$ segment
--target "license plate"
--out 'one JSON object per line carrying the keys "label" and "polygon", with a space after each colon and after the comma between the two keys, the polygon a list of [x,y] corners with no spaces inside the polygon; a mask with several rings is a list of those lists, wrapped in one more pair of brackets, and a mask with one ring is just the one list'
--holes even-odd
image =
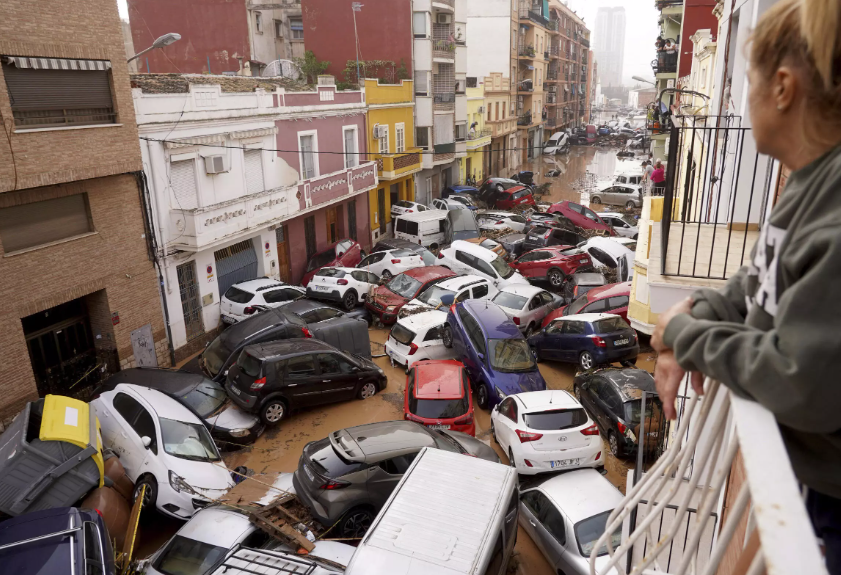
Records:
{"label": "license plate", "polygon": [[224,316],[224,314],[221,318],[223,323],[229,324],[233,324],[235,323],[233,319],[227,316]]}
{"label": "license plate", "polygon": [[308,466],[304,465],[304,471],[311,481],[314,481],[315,479],[313,472],[310,470]]}
{"label": "license plate", "polygon": [[241,395],[241,390],[234,386],[231,386],[231,389],[235,395]]}
{"label": "license plate", "polygon": [[450,429],[451,425],[429,425],[428,428],[438,430],[446,430]]}
{"label": "license plate", "polygon": [[550,461],[550,468],[562,468],[567,467],[574,466],[579,464],[580,458],[575,458],[577,459],[572,459],[556,461]]}
{"label": "license plate", "polygon": [[627,338],[623,338],[625,339],[615,340],[614,342],[614,346],[620,346],[625,345],[629,343],[629,339]]}
{"label": "license plate", "polygon": [[314,286],[314,289],[317,291],[327,291],[330,289],[326,286]]}

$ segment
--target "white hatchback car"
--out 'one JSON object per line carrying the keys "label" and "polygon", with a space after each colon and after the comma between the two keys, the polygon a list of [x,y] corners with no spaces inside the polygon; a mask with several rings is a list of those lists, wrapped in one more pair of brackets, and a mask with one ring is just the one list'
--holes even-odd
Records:
{"label": "white hatchback car", "polygon": [[560,296],[556,296],[541,288],[532,285],[517,284],[509,286],[504,286],[492,299],[520,329],[528,338],[536,329],[539,329],[546,315],[561,306],[563,300]]}
{"label": "white hatchback car", "polygon": [[294,286],[266,278],[260,278],[235,284],[228,289],[221,298],[221,318],[223,323],[233,324],[243,320],[264,309],[280,307],[302,298],[306,295],[305,289],[299,286]]}
{"label": "white hatchback car", "polygon": [[576,247],[585,251],[591,256],[592,264],[597,271],[608,268],[617,270],[618,280],[620,282],[631,280],[633,276],[633,270],[636,252],[622,243],[628,238],[609,238],[594,236],[581,243]]}
{"label": "white hatchback car", "polygon": [[461,202],[449,198],[445,199],[438,198],[433,200],[432,205],[432,209],[444,210],[446,211],[463,209],[464,210],[469,210],[468,206]]}
{"label": "white hatchback car", "polygon": [[335,267],[327,267],[317,271],[308,284],[306,290],[307,298],[339,302],[349,311],[354,309],[360,301],[365,300],[370,289],[379,285],[379,276],[364,270],[355,268]]}
{"label": "white hatchback car", "polygon": [[474,274],[489,279],[494,286],[498,288],[502,286],[516,284],[526,284],[530,283],[523,276],[508,265],[503,258],[490,250],[475,244],[461,240],[453,242],[448,248],[440,251],[438,265],[446,267],[457,273],[464,274]]}
{"label": "white hatchback car", "polygon": [[390,359],[404,367],[407,373],[416,362],[427,359],[455,359],[454,350],[444,347],[442,336],[447,317],[447,313],[443,311],[428,311],[409,316],[398,320],[393,327],[385,344],[386,353]]}
{"label": "white hatchback car", "polygon": [[597,425],[591,420],[583,407],[571,393],[560,389],[520,393],[507,397],[494,408],[491,414],[491,428],[493,438],[508,455],[510,464],[521,474],[534,475],[540,473],[584,467],[600,467],[605,464],[601,454],[602,442]]}
{"label": "white hatchback car", "polygon": [[392,218],[407,213],[416,213],[426,211],[429,209],[426,205],[406,200],[400,200],[391,205],[391,214]]}
{"label": "white hatchback car", "polygon": [[600,212],[598,214],[604,222],[613,227],[613,228],[618,235],[627,238],[636,239],[638,235],[638,226],[633,223],[633,219],[617,212]]}
{"label": "white hatchback car", "polygon": [[492,299],[498,292],[497,288],[492,285],[488,279],[475,275],[462,275],[446,279],[439,283],[430,286],[415,298],[402,307],[398,315],[400,317],[406,317],[420,308],[424,308],[428,310],[439,309],[445,309],[450,306],[441,300],[450,299],[446,296],[452,296],[452,303],[457,303],[469,299]]}
{"label": "white hatchback car", "polygon": [[396,275],[417,267],[422,267],[425,265],[422,255],[418,254],[407,249],[396,249],[376,252],[372,253],[364,258],[356,267],[367,271],[377,276],[382,277],[384,281],[388,281]]}
{"label": "white hatchback car", "polygon": [[129,477],[135,484],[135,498],[139,493],[141,485],[146,485],[144,504],[155,506],[163,513],[181,519],[186,519],[228,491],[234,484],[209,433],[199,418],[179,402],[159,391],[131,384],[118,384],[113,391],[104,392],[92,402],[101,426],[103,445],[117,454]]}
{"label": "white hatchback car", "polygon": [[527,224],[526,218],[520,215],[502,211],[491,211],[487,210],[477,212],[477,220],[480,230],[497,231],[509,228],[516,232],[522,232]]}

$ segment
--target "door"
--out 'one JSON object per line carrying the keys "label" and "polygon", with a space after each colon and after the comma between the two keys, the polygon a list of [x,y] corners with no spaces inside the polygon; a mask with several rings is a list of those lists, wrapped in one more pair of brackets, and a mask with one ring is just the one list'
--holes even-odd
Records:
{"label": "door", "polygon": [[440,178],[439,174],[434,174],[431,179],[430,200],[436,197],[440,197],[440,189],[441,191],[440,182]]}
{"label": "door", "polygon": [[279,275],[281,280],[285,283],[291,283],[291,267],[288,237],[288,225],[280,225],[276,230],[276,237],[278,260]]}
{"label": "door", "polygon": [[[389,189],[389,211],[400,199],[399,194],[400,184],[392,184]],[[390,217],[390,210],[389,215]]]}
{"label": "door", "polygon": [[465,164],[466,168],[465,177],[466,179],[465,184],[468,178],[469,179],[470,179],[472,175],[472,158],[467,157],[466,160]]}
{"label": "door", "polygon": [[586,338],[586,324],[581,321],[564,321],[559,348],[559,354],[558,358],[565,361],[574,362],[578,360],[579,351],[584,348],[582,338]]}
{"label": "door", "polygon": [[377,191],[378,218],[379,220],[379,228],[380,234],[384,234],[386,232],[385,189],[381,188]]}
{"label": "door", "polygon": [[233,284],[257,278],[258,260],[253,241],[249,239],[214,252],[220,298]]}
{"label": "door", "polygon": [[534,489],[521,495],[522,506],[521,510],[524,516],[523,526],[554,568],[558,565],[565,551],[564,546],[566,542],[566,532],[563,517],[550,500],[541,491]]}
{"label": "door", "polygon": [[326,217],[327,234],[328,242],[332,244],[338,241],[338,224],[337,211],[336,207],[326,209],[325,213]]}
{"label": "door", "polygon": [[146,324],[140,328],[131,332],[130,337],[133,352],[137,367],[157,367],[158,365],[152,333],[151,324]]}
{"label": "door", "polygon": [[286,373],[283,381],[291,404],[290,408],[314,405],[318,404],[323,391],[322,380],[317,371],[315,356],[308,354],[290,358],[286,363]]}
{"label": "door", "polygon": [[561,321],[555,321],[547,326],[543,335],[539,340],[539,352],[543,357],[553,359],[562,359],[561,353],[562,331],[567,322]]}
{"label": "door", "polygon": [[358,369],[345,358],[337,354],[331,353],[323,353],[316,355],[320,370],[321,382],[320,387],[322,393],[317,403],[328,403],[352,399],[355,395],[356,390],[363,378]]}
{"label": "door", "polygon": [[519,440],[516,436],[516,430],[518,418],[518,406],[514,398],[508,397],[500,403],[498,409],[499,415],[496,426],[495,424],[496,438],[507,454],[513,442]]}
{"label": "door", "polygon": [[[195,260],[180,265],[176,267],[183,316],[186,332],[187,340],[189,341],[204,334],[203,318],[202,307],[200,302]],[[220,292],[220,296],[224,293],[225,292]]]}
{"label": "door", "polygon": [[366,486],[369,498],[376,510],[381,509],[417,455],[415,452],[386,459],[370,467]]}
{"label": "door", "polygon": [[[142,471],[143,465],[150,452],[156,455],[158,448],[157,435],[154,422],[148,410],[134,398],[123,392],[117,392],[113,397],[112,403],[115,414],[114,419],[109,426],[113,443],[109,446],[117,453],[130,479],[136,480]],[[141,437],[150,437],[151,443],[147,451],[142,441]],[[117,424],[116,430],[111,426]]]}

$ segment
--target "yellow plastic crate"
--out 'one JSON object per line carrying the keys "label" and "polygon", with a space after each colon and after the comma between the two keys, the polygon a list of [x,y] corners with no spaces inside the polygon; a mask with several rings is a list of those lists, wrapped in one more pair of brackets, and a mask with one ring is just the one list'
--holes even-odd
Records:
{"label": "yellow plastic crate", "polygon": [[[84,449],[91,445],[95,445],[97,452],[92,457],[100,471],[100,488],[103,484],[104,470],[101,437],[98,419],[87,403],[69,397],[56,395],[46,395],[44,399],[44,406],[42,420],[38,438],[43,441],[61,441],[70,443]],[[96,437],[91,439],[91,433]]]}

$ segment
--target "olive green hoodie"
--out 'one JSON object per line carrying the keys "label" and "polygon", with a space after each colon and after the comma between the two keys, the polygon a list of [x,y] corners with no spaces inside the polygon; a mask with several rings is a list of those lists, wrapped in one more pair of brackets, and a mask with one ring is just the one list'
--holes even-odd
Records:
{"label": "olive green hoodie", "polygon": [[814,490],[841,499],[841,145],[810,164],[791,175],[754,248],[751,264],[741,269],[721,290],[703,289],[693,294],[694,303],[691,313],[676,316],[665,329],[664,342],[673,349],[681,367],[718,379],[739,396],[754,399],[775,414],[798,479]]}

